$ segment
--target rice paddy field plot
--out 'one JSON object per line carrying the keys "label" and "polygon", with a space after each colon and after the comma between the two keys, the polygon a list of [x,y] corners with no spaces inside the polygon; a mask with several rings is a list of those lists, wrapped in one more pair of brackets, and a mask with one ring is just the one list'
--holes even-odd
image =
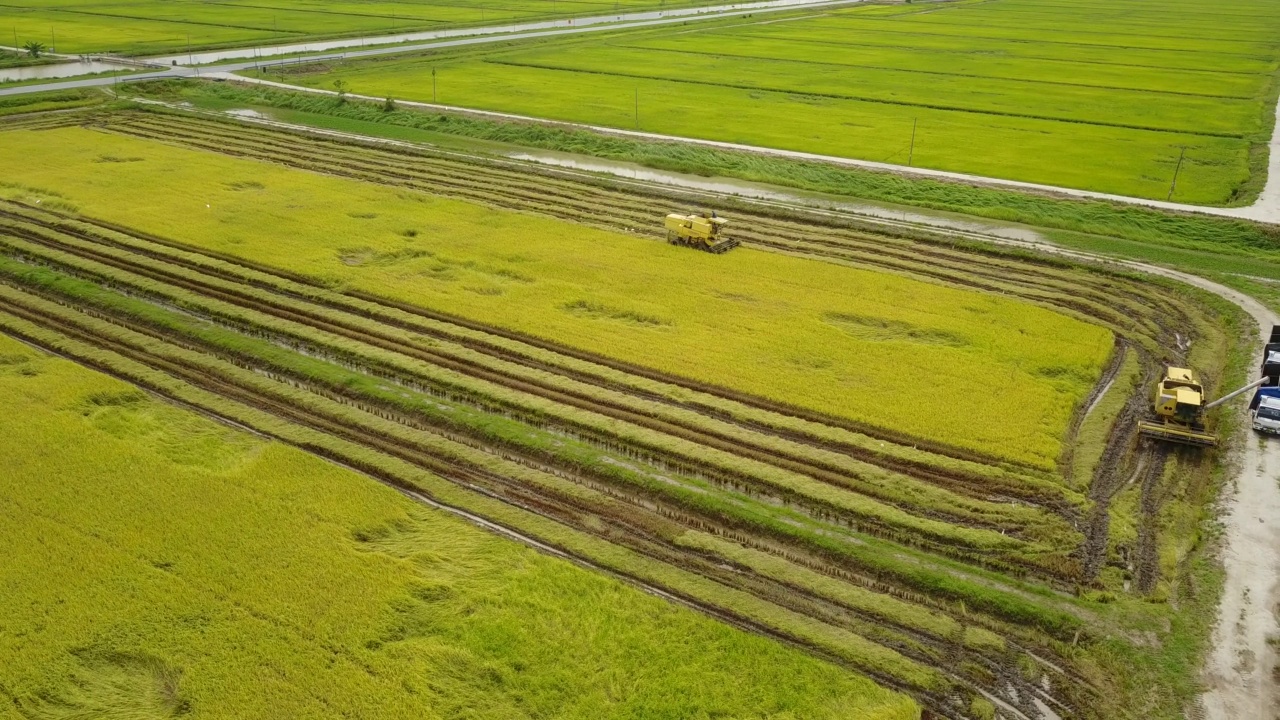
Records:
{"label": "rice paddy field plot", "polygon": [[[869,717],[897,720],[919,717],[913,702],[832,665],[681,609],[618,582],[519,546],[297,450],[218,424],[164,403],[125,384],[0,336],[0,387],[5,400],[0,436],[6,461],[0,510],[6,593],[0,599],[0,696],[21,717],[58,717],[70,712],[127,714],[138,717],[331,717],[335,711],[358,717],[438,717],[463,708],[476,717],[508,718],[548,712],[567,717],[682,716],[701,713],[795,712],[814,717],[843,718],[851,707]],[[661,681],[649,676],[666,662]]]}
{"label": "rice paddy field plot", "polygon": [[0,26],[18,47],[33,39],[58,52],[78,54],[112,52],[134,55],[223,47],[294,43],[315,39],[389,34],[474,25],[665,8],[685,7],[711,3],[637,0],[514,0],[498,3],[465,0],[461,2],[316,2],[304,0],[231,0],[224,2],[137,0],[8,0],[0,5]]}
{"label": "rice paddy field plot", "polygon": [[[419,444],[426,441],[420,432],[407,434],[386,422],[353,410],[343,410],[313,395],[311,400],[305,399],[306,393],[299,395],[297,390],[288,390],[289,386],[297,386],[299,378],[282,384],[264,379],[262,374],[238,370],[226,363],[220,363],[177,348],[190,345],[190,341],[180,341],[169,349],[146,340],[141,335],[113,328],[131,324],[129,314],[120,314],[122,309],[132,306],[136,308],[140,303],[125,296],[93,289],[93,284],[79,283],[81,295],[74,290],[77,283],[67,278],[58,281],[57,274],[33,269],[29,262],[35,258],[30,255],[23,255],[26,259],[22,265],[6,264],[6,274],[10,283],[16,280],[20,284],[43,293],[56,291],[88,312],[84,314],[42,301],[38,298],[0,289],[4,311],[11,317],[23,317],[35,319],[42,324],[49,324],[63,333],[71,333],[72,337],[95,338],[94,343],[103,343],[102,347],[114,348],[132,358],[142,360],[197,385],[208,386],[211,378],[223,382],[234,382],[243,389],[256,388],[256,392],[269,394],[250,396],[258,398],[253,403],[261,407],[270,407],[288,395],[294,398],[288,402],[295,409],[284,415],[295,422],[322,422],[318,420],[306,421],[307,413],[323,413],[340,422],[347,430],[340,433],[351,437],[352,427],[367,425],[381,440],[375,443],[370,437],[363,441],[387,451],[396,452],[398,457],[413,458],[414,454],[404,454],[405,450],[388,449],[388,438],[404,438],[395,442]],[[902,636],[902,630],[872,626],[857,622],[854,617],[834,621],[837,627],[869,637],[890,650],[877,650],[874,644],[868,646],[866,640],[859,640],[857,635],[846,637],[841,641],[839,655],[863,670],[895,686],[905,685],[929,696],[942,690],[938,682],[947,683],[899,654],[900,652],[925,663],[937,662],[930,646],[940,641],[951,642],[949,638],[936,638],[931,641],[917,639],[909,632]],[[965,588],[963,582],[957,587],[952,579],[951,592],[962,592],[968,599],[969,612],[959,611],[963,617],[981,618],[981,609],[989,605],[997,615],[1016,612],[1029,613],[1021,619],[1025,622],[1031,622],[1038,616],[1042,618],[1041,622],[1061,623],[1062,619],[1053,619],[1055,615],[1028,605],[1019,593],[1009,590],[1003,591],[1008,594],[1002,598],[998,591],[993,597],[988,581]],[[607,521],[611,515],[608,511],[609,503],[591,502],[592,494],[588,490],[578,490],[569,494],[580,513],[587,508],[594,508],[597,532],[601,521]],[[642,510],[647,504],[629,509],[625,514],[630,535],[613,537],[613,541],[624,544],[636,541],[636,532],[652,521],[646,521]],[[887,617],[899,624],[928,612],[925,608],[911,609],[909,605],[898,609],[882,608],[874,612],[883,621]],[[973,633],[965,632],[967,644],[971,642],[978,653],[985,647],[997,650],[997,655],[988,658],[985,662],[997,661],[1004,641],[997,641],[993,647],[990,640],[983,640],[983,631],[978,629]],[[847,599],[850,594],[858,595],[856,588],[841,590],[839,585],[832,587],[830,582],[823,584],[811,578],[806,581],[821,589],[820,597],[833,595],[844,603],[857,602]],[[539,484],[546,484],[550,479],[539,481],[528,472],[508,469],[503,473],[522,480],[520,492],[528,493]],[[26,337],[41,341],[40,336],[24,328],[24,324],[11,319],[3,326]],[[537,506],[541,512],[555,514],[554,495],[543,495]],[[782,567],[772,569],[772,574],[782,573],[790,583],[798,581],[793,576],[805,577],[800,569],[783,572],[786,568],[785,562]],[[754,592],[776,600],[787,596],[778,594],[776,590],[770,593],[767,587],[755,587]],[[83,352],[59,343],[54,345],[62,352],[73,352],[84,358]],[[694,558],[685,558],[682,567],[698,567],[703,564]],[[157,328],[156,307],[150,311],[150,328]],[[980,622],[999,628],[1004,626],[994,617]],[[111,284],[117,285],[128,280],[123,275],[111,277]],[[223,353],[232,347],[245,348],[243,340],[234,346],[224,341]],[[651,530],[659,537],[663,537],[662,522]],[[735,537],[742,543],[744,527],[739,524]],[[120,361],[108,362],[108,367],[120,372]],[[278,377],[279,367],[266,372],[266,377]],[[432,455],[440,458],[440,453],[459,452],[437,448]],[[502,465],[490,462],[482,465],[495,471]],[[105,317],[111,321],[111,325],[104,325],[93,317]],[[681,514],[667,511],[662,514],[667,517],[680,518]],[[767,542],[763,544],[751,543],[762,550],[771,547]],[[342,384],[348,388],[355,388],[356,384],[344,380]],[[707,551],[706,542],[691,546]],[[189,301],[183,304],[189,313],[194,307]],[[800,601],[800,609],[816,600]],[[92,356],[95,363],[105,362],[101,356]],[[708,568],[700,568],[701,573],[716,574]],[[659,548],[649,547],[649,554],[656,554]],[[365,394],[362,401],[366,403],[374,399]],[[317,377],[314,372],[308,379],[313,384]],[[243,364],[245,356],[240,355],[237,365]],[[385,411],[375,413],[380,417],[387,417]],[[239,423],[244,421],[240,416],[232,415]],[[148,326],[137,326],[146,334]],[[343,458],[347,463],[356,462],[356,459]],[[1059,626],[1055,632],[1069,632]],[[820,618],[823,612],[809,609],[809,613],[818,612]],[[639,531],[639,538],[643,539],[647,534]],[[797,600],[793,599],[788,604],[794,607]],[[407,397],[404,391],[393,394]],[[355,407],[369,407],[358,402]],[[686,513],[697,509],[685,507]],[[632,466],[639,461],[631,457]],[[138,317],[134,316],[131,321],[136,324]],[[103,316],[102,311],[107,311],[111,315]],[[233,393],[232,397],[246,398]],[[955,574],[955,570],[950,570],[947,575]],[[933,695],[935,704],[940,698]],[[170,325],[168,329],[172,331],[176,326]],[[725,527],[716,532],[725,533]],[[647,544],[652,545],[654,540],[650,539]],[[219,407],[219,414],[226,412]],[[10,228],[6,234],[16,231]],[[870,560],[864,557],[864,564]],[[463,462],[456,458],[453,462]],[[863,608],[862,613],[870,612]],[[274,385],[276,389],[268,389]],[[221,392],[229,392],[224,388]]]}
{"label": "rice paddy field plot", "polygon": [[[947,437],[950,444],[1051,469],[1067,422],[1110,353],[1111,336],[1096,327],[1023,303],[813,262],[750,252],[735,254],[712,275],[706,270],[718,260],[574,225],[514,214],[494,214],[476,206],[181,149],[150,141],[71,129],[9,134],[0,153],[16,161],[26,146],[58,155],[24,179],[29,186],[55,188],[85,213],[158,234],[182,236],[186,242],[539,336],[673,374],[722,384],[914,437]],[[921,412],[896,400],[914,393],[916,377],[948,377],[977,390],[966,413]],[[969,411],[1002,420],[979,429],[969,422]],[[284,218],[304,209],[309,221],[301,227]],[[144,158],[137,162],[102,162],[103,157]],[[1022,340],[1028,333],[1045,339],[1029,348]],[[289,225],[287,236],[268,229]]]}
{"label": "rice paddy field plot", "polygon": [[[449,503],[762,633],[781,636],[948,717],[990,717],[985,691],[1012,705],[1045,701],[1066,717],[1124,717],[1125,698],[1114,689],[1119,666],[1163,684],[1159,651],[1114,648],[1100,636],[1129,633],[1133,614],[1158,625],[1164,607],[1122,594],[1134,526],[1148,522],[1128,503],[1116,503],[1116,533],[1080,531],[1096,500],[1089,478],[1063,478],[1062,455],[1083,423],[1095,437],[1103,420],[1081,418],[1105,365],[1108,377],[1136,355],[1147,367],[1175,329],[1188,335],[1212,381],[1219,344],[1197,300],[1167,288],[1078,267],[734,211],[746,247],[717,258],[666,247],[647,225],[680,201],[503,163],[350,143],[180,115],[121,112],[94,116],[92,128],[69,127],[66,116],[15,122],[0,147],[65,147],[54,172],[0,186],[0,255],[0,328],[161,394]],[[941,292],[963,304],[1004,294],[989,313],[1032,312],[1016,334],[1085,330],[1099,342],[1079,372],[1037,372],[1037,381],[1073,400],[1043,457],[1017,457],[995,446],[970,446],[800,404],[787,404],[730,383],[737,367],[685,362],[666,368],[581,340],[593,330],[676,334],[689,320],[669,308],[689,301],[651,288],[697,284],[704,277],[732,269],[735,283],[697,296],[734,303],[715,329],[721,344],[755,330],[753,312],[785,324],[807,277],[854,283],[860,305],[821,322],[859,342],[859,362],[896,343],[957,351],[954,319],[932,306],[933,326],[868,312],[866,303],[883,294],[908,307]],[[582,287],[552,303],[582,328],[554,337],[474,303],[471,296],[538,305],[528,286],[567,281],[544,267],[575,264],[616,282],[618,261],[650,276],[643,306]],[[1189,527],[1158,533],[1163,559],[1140,573],[1155,594],[1179,580]],[[1119,603],[1102,604],[1061,592],[1081,582],[1122,593]],[[1175,693],[1143,708],[1143,717],[1175,716]],[[340,228],[340,242],[309,233],[300,216]],[[413,286],[455,289],[439,296],[388,291]],[[766,282],[780,262],[791,282],[778,289]],[[501,255],[485,249],[485,235],[504,235]],[[1079,559],[1097,556],[1103,569],[1092,578]],[[878,275],[910,287],[890,295]],[[171,193],[142,192],[161,181]],[[276,248],[293,234],[306,243]]]}
{"label": "rice paddy field plot", "polygon": [[[1063,5],[1030,0],[999,0],[919,9],[847,8],[780,21],[738,22],[680,30],[640,31],[584,40],[571,39],[480,51],[370,61],[312,69],[293,76],[301,83],[324,87],[341,78],[357,93],[445,103],[583,123],[902,164],[1145,197],[1166,198],[1185,147],[1174,199],[1207,205],[1237,202],[1260,187],[1264,164],[1256,159],[1271,131],[1279,48],[1274,38],[1280,15],[1259,3],[1254,14],[1196,15],[1198,7],[1157,7],[1138,2]],[[1194,23],[1171,18],[1185,9],[1198,17]]]}

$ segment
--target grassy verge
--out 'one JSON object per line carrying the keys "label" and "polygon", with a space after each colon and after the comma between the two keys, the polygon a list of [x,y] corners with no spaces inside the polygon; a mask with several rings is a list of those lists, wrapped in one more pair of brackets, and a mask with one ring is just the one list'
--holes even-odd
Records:
{"label": "grassy verge", "polygon": [[93,107],[104,104],[108,99],[105,95],[89,89],[77,89],[64,91],[0,97],[0,117],[22,114]]}

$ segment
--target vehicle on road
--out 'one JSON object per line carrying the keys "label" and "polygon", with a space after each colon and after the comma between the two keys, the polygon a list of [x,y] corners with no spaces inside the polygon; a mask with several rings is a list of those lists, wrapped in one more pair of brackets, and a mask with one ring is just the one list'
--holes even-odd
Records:
{"label": "vehicle on road", "polygon": [[1264,397],[1260,398],[1258,406],[1252,411],[1252,426],[1255,431],[1274,434],[1280,434],[1280,397]]}

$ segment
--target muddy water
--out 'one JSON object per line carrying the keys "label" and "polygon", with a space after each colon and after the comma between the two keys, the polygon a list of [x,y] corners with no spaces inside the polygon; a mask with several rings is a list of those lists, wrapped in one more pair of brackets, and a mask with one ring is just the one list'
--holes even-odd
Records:
{"label": "muddy water", "polygon": [[43,79],[56,79],[96,73],[122,70],[128,68],[116,64],[98,61],[70,61],[70,62],[23,67],[0,69],[0,83],[7,82]]}
{"label": "muddy water", "polygon": [[703,176],[653,169],[632,163],[612,161],[598,158],[550,151],[521,151],[506,153],[508,158],[622,177],[649,183],[658,183],[697,190],[781,203],[800,204],[881,219],[898,221],[941,228],[981,233],[1031,243],[1050,243],[1049,239],[1032,228],[1021,225],[905,206],[861,200],[854,200],[838,195],[781,188],[777,186],[718,176]]}

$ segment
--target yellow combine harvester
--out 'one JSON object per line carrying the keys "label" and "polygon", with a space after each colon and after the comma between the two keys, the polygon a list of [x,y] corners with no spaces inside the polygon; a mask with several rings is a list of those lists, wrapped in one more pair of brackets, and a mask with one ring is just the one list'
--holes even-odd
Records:
{"label": "yellow combine harvester", "polygon": [[721,254],[739,245],[739,240],[723,237],[723,229],[728,221],[719,217],[713,212],[709,214],[705,213],[690,215],[670,214],[666,216],[664,225],[667,232],[667,241],[672,244],[691,247],[716,254]]}
{"label": "yellow combine harvester", "polygon": [[1192,370],[1168,366],[1162,380],[1157,384],[1154,402],[1154,420],[1143,420],[1138,423],[1139,432],[1142,436],[1179,443],[1203,446],[1215,446],[1217,437],[1205,431],[1204,420],[1205,407],[1202,387]]}
{"label": "yellow combine harvester", "polygon": [[1266,376],[1205,405],[1203,388],[1195,374],[1189,369],[1173,367],[1168,367],[1163,378],[1156,386],[1154,402],[1154,420],[1142,420],[1137,424],[1141,436],[1177,443],[1206,447],[1217,445],[1217,437],[1205,429],[1205,415],[1208,410],[1268,381]]}

